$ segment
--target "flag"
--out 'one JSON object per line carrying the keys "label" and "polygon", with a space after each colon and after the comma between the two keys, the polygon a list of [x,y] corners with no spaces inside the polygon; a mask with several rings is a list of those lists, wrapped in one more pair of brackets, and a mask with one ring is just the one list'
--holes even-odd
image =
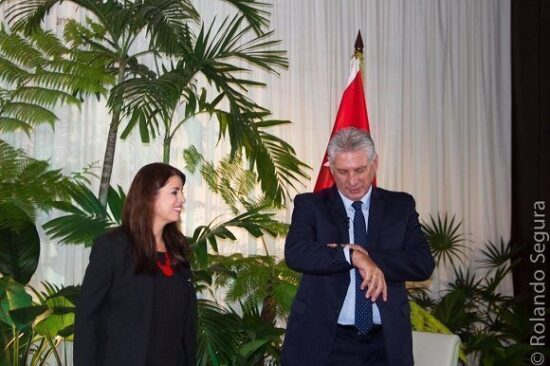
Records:
{"label": "flag", "polygon": [[[355,127],[370,132],[367,110],[360,67],[360,56],[356,53],[351,60],[350,71],[347,86],[343,94],[338,111],[333,129],[331,134],[331,138],[338,130],[349,127]],[[314,191],[315,192],[331,187],[334,183],[332,175],[330,171],[327,152],[325,152],[322,165],[318,176]]]}

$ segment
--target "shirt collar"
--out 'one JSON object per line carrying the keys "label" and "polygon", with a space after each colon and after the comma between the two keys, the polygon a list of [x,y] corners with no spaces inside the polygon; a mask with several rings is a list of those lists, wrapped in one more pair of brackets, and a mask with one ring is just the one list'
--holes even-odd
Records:
{"label": "shirt collar", "polygon": [[[359,200],[363,202],[362,208],[363,206],[363,210],[368,210],[370,206],[370,202],[372,190],[372,185],[371,185],[367,193]],[[346,197],[338,190],[338,192],[344,204],[346,211],[349,211],[354,201],[351,200]]]}

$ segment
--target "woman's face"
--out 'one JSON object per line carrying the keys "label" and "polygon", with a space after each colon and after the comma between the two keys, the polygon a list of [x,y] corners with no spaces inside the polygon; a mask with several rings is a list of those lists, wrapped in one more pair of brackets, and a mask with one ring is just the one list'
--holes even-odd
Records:
{"label": "woman's face", "polygon": [[185,199],[183,195],[183,182],[179,176],[171,176],[163,187],[158,190],[155,200],[153,218],[154,226],[160,227],[164,227],[166,224],[178,221]]}

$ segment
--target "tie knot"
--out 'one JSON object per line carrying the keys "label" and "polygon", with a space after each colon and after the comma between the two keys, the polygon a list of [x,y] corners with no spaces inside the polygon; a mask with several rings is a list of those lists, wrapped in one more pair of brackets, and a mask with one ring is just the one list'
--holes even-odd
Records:
{"label": "tie knot", "polygon": [[352,207],[357,211],[357,210],[361,210],[361,209],[363,202],[361,201],[356,201],[352,203]]}

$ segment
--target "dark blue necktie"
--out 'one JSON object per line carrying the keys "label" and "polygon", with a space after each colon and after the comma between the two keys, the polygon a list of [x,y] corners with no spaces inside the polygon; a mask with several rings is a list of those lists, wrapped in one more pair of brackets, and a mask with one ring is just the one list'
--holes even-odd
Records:
{"label": "dark blue necktie", "polygon": [[[365,298],[365,290],[361,290],[360,286],[363,280],[358,270],[356,268],[356,293],[355,316],[355,324],[358,329],[360,334],[368,334],[371,330],[373,326],[373,317],[372,302]],[[353,226],[354,234],[354,242],[366,248],[367,238],[365,218],[361,208],[363,201],[355,201],[352,205],[355,211]]]}

